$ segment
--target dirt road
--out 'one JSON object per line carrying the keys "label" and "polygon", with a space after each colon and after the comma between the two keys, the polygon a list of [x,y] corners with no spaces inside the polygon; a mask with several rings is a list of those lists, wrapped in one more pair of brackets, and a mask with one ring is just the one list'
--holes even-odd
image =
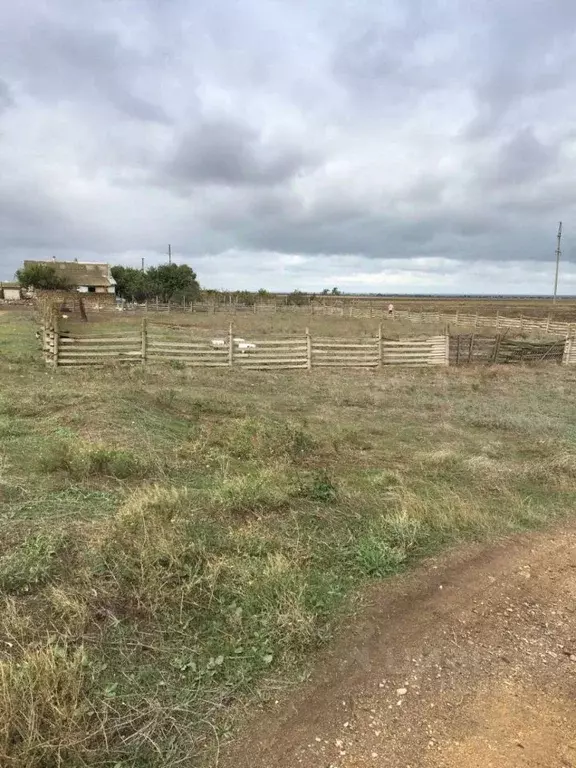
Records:
{"label": "dirt road", "polygon": [[407,577],[381,584],[369,593],[369,606],[353,626],[345,629],[332,650],[320,660],[312,681],[257,716],[244,730],[245,736],[220,757],[219,768],[296,768],[389,768],[576,768],[576,527],[566,530],[535,534],[487,548],[474,548],[428,565]]}

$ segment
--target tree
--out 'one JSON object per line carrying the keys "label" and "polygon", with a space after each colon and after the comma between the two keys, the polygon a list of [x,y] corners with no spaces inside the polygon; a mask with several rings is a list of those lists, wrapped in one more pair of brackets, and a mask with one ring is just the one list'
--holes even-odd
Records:
{"label": "tree", "polygon": [[48,289],[54,289],[66,290],[71,288],[71,284],[64,276],[59,274],[56,268],[52,265],[39,262],[29,264],[16,272],[16,278],[23,288]]}
{"label": "tree", "polygon": [[302,306],[308,303],[308,299],[306,294],[298,290],[296,290],[287,296],[287,304],[293,305]]}
{"label": "tree", "polygon": [[132,267],[116,266],[111,269],[112,276],[116,281],[116,294],[129,301],[134,301],[141,302],[153,295],[149,278],[147,273]]}
{"label": "tree", "polygon": [[180,265],[172,264],[152,267],[145,271],[130,267],[118,266],[113,267],[111,271],[117,284],[116,289],[117,294],[129,301],[143,301],[150,298],[157,297],[163,301],[188,299],[195,300],[200,297],[200,288],[194,271],[187,265]]}
{"label": "tree", "polygon": [[333,287],[331,291],[331,295],[341,295],[341,294],[340,290],[336,287]]}
{"label": "tree", "polygon": [[184,298],[193,300],[198,298],[200,294],[200,288],[196,274],[188,265],[165,264],[157,267],[153,267],[148,270],[147,274],[153,293],[164,301]]}

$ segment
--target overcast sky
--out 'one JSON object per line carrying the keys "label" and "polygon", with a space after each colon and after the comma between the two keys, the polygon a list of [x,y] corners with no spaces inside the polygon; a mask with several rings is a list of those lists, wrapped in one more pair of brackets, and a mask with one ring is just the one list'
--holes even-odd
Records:
{"label": "overcast sky", "polygon": [[560,218],[565,228],[560,291],[576,294],[576,2],[570,0],[163,0],[22,0],[0,3],[0,278],[10,279],[24,258],[75,258],[139,266],[143,255],[148,265],[163,261],[170,241],[176,260],[193,265],[203,286],[218,288],[319,289],[336,286],[349,291],[440,292],[550,292],[553,284],[555,235]]}

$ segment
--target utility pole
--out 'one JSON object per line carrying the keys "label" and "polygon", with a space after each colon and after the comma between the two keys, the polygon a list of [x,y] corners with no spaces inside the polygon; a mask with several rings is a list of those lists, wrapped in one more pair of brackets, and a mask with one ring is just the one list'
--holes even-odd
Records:
{"label": "utility pole", "polygon": [[168,245],[168,264],[171,265],[172,261],[171,245],[169,243]]}
{"label": "utility pole", "polygon": [[555,277],[554,290],[553,302],[555,305],[557,298],[558,279],[559,273],[559,268],[561,253],[562,222],[560,220],[559,224],[557,236],[556,263]]}
{"label": "utility pole", "polygon": [[142,257],[141,262],[141,271],[144,272],[145,270],[145,261],[144,257]]}

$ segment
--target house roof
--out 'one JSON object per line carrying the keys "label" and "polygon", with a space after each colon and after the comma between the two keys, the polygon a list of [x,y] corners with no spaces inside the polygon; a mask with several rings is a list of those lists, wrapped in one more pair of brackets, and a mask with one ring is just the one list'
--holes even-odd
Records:
{"label": "house roof", "polygon": [[39,263],[54,267],[60,275],[66,278],[71,285],[76,286],[84,286],[107,287],[115,285],[116,283],[110,272],[110,266],[106,263],[48,260],[50,261],[24,261],[24,267],[30,265]]}
{"label": "house roof", "polygon": [[3,281],[5,282],[0,282],[0,290],[3,289],[20,289],[20,284],[17,282],[13,282]]}

